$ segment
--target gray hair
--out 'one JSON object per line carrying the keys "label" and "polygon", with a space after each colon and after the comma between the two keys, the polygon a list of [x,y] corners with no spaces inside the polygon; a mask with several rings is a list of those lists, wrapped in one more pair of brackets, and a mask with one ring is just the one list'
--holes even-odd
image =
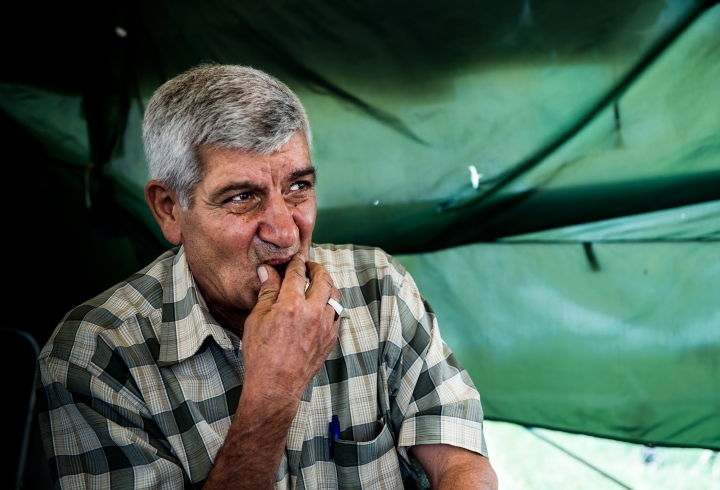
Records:
{"label": "gray hair", "polygon": [[186,210],[192,207],[195,187],[204,176],[199,150],[202,146],[236,149],[259,155],[272,153],[282,148],[296,132],[303,131],[309,146],[312,138],[306,112],[298,98],[286,85],[267,73],[248,67],[235,65],[203,64],[187,71],[170,80],[157,89],[148,104],[143,121],[143,141],[150,177],[166,184],[177,194],[182,209]]}

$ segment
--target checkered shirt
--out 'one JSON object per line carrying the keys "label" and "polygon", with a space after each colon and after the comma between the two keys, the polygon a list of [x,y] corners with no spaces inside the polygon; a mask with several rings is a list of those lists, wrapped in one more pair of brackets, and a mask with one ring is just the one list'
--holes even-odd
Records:
{"label": "checkered shirt", "polygon": [[[164,254],[143,270],[67,314],[39,355],[36,381],[40,426],[53,477],[64,488],[201,488],[229,429],[241,395],[244,374],[240,339],[215,321],[200,295],[181,246]],[[275,489],[386,489],[426,487],[428,482],[416,460],[409,457],[408,448],[417,444],[446,443],[487,455],[482,428],[483,416],[479,396],[468,375],[440,337],[434,313],[420,295],[411,276],[394,259],[378,249],[354,246],[314,245],[310,257],[328,270],[341,294],[347,314],[341,321],[338,340],[324,365],[305,390],[298,412],[292,423],[276,480]],[[338,415],[341,430],[330,455],[328,425],[333,415]]]}

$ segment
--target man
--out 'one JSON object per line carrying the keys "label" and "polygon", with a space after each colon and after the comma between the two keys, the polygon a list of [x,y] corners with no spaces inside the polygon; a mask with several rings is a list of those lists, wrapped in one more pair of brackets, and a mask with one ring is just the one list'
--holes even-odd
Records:
{"label": "man", "polygon": [[411,277],[396,261],[376,248],[311,244],[316,214],[315,171],[310,159],[310,129],[302,103],[284,84],[263,72],[240,66],[202,65],[160,86],[148,105],[143,124],[143,136],[151,179],[146,186],[146,199],[167,240],[179,245],[127,280],[68,313],[39,356],[37,381],[41,426],[52,473],[62,487],[245,488],[412,488],[428,483],[434,488],[496,488],[496,477],[486,457],[479,396],[470,379],[440,338],[434,315],[422,299]]}

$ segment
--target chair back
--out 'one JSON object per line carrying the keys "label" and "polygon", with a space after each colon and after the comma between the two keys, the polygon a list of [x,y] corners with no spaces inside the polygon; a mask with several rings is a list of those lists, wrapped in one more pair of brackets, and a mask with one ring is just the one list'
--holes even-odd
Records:
{"label": "chair back", "polygon": [[0,459],[0,487],[19,490],[22,486],[22,481],[30,443],[31,428],[34,422],[35,408],[34,379],[36,361],[39,353],[38,344],[30,334],[18,329],[0,327],[0,345],[4,351],[0,357],[0,374],[3,380],[3,392],[1,408],[3,426],[2,430],[6,456]]}

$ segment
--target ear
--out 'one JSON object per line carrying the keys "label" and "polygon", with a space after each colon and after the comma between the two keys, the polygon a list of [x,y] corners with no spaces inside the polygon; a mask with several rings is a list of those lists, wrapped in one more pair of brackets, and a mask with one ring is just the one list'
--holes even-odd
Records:
{"label": "ear", "polygon": [[145,191],[145,197],[148,204],[166,239],[172,244],[177,245],[181,243],[182,239],[182,228],[180,219],[182,211],[180,207],[179,201],[173,191],[164,183],[153,179],[146,184]]}

